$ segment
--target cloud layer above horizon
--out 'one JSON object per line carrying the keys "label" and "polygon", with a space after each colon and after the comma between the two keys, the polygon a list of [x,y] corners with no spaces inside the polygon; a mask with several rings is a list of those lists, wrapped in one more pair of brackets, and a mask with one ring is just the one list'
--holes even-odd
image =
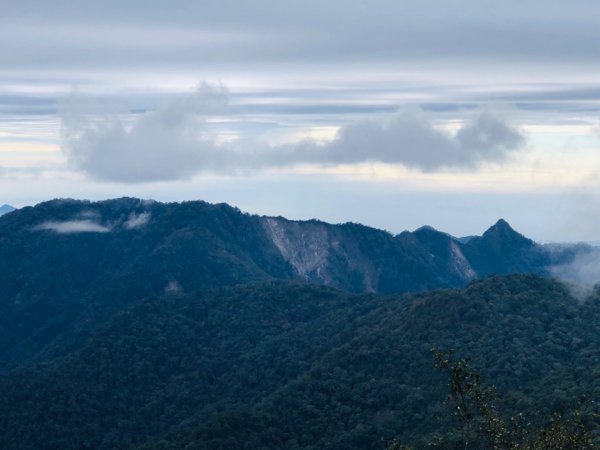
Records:
{"label": "cloud layer above horizon", "polygon": [[[593,219],[587,228],[554,221],[559,201],[575,218],[573,191],[599,191],[600,55],[600,4],[582,0],[567,3],[536,0],[477,1],[387,0],[279,1],[275,0],[200,2],[177,0],[79,2],[72,0],[51,3],[23,0],[3,4],[0,27],[0,186],[7,202],[22,206],[53,197],[75,195],[98,199],[113,196],[139,196],[166,200],[202,199],[229,202],[247,210],[305,218],[325,216],[329,221],[352,220],[357,215],[372,225],[401,231],[409,223],[470,232],[468,227],[484,224],[504,216],[512,222],[527,221],[529,234],[551,240],[566,235],[597,239]],[[452,222],[455,211],[462,211],[465,217]],[[199,79],[212,83],[193,90]],[[580,202],[581,210],[588,211],[590,202]],[[442,206],[430,207],[438,197]]]}
{"label": "cloud layer above horizon", "polygon": [[136,115],[128,123],[117,115],[102,116],[90,115],[78,107],[76,101],[68,102],[62,116],[63,148],[72,166],[98,179],[122,182],[144,182],[186,179],[200,172],[240,172],[304,164],[333,165],[375,162],[394,164],[425,172],[449,169],[475,168],[485,163],[498,163],[507,159],[510,154],[524,145],[525,139],[520,131],[492,112],[484,110],[453,134],[435,127],[420,108],[415,108],[383,118],[359,120],[340,127],[334,138],[327,141],[304,139],[295,143],[275,146],[248,139],[219,142],[217,133],[211,130],[208,120],[219,114],[224,114],[227,108],[227,91],[221,86],[216,87],[203,83],[191,94],[177,96],[157,109]]}

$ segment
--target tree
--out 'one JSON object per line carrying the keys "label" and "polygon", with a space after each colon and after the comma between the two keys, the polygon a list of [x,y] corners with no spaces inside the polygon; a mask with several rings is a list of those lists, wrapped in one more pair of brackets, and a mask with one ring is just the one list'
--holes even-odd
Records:
{"label": "tree", "polygon": [[[443,449],[454,449],[529,450],[577,450],[600,449],[600,444],[593,442],[589,432],[582,422],[582,414],[578,411],[566,417],[554,413],[545,426],[535,427],[520,414],[506,418],[501,413],[498,403],[499,398],[494,387],[483,385],[481,375],[471,367],[469,358],[453,359],[453,351],[445,352],[433,347],[432,352],[436,367],[446,373],[449,378],[449,388],[448,403],[451,407],[451,413],[458,424],[458,428],[437,435],[431,443],[431,447]],[[406,450],[410,448],[395,440],[388,445],[387,450]]]}

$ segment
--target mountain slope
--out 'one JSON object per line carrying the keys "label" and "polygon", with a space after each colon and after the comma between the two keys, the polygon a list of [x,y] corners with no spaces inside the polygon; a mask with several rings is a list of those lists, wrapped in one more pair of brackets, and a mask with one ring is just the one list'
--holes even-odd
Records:
{"label": "mountain slope", "polygon": [[[594,329],[599,318],[600,304],[597,296],[583,305],[570,297],[560,285],[534,277],[512,276],[505,278],[494,278],[475,283],[463,291],[443,291],[406,298],[402,301],[389,300],[366,314],[354,319],[356,331],[352,339],[328,353],[307,372],[253,407],[229,410],[206,419],[198,417],[196,427],[185,426],[172,438],[148,445],[143,448],[220,448],[234,444],[244,448],[373,448],[383,448],[382,440],[398,435],[401,441],[426,449],[433,434],[453,425],[442,403],[446,396],[446,380],[433,370],[429,349],[434,346],[457,349],[460,355],[469,355],[475,367],[480,368],[485,379],[494,383],[505,398],[505,408],[515,414],[521,412],[533,423],[555,412],[563,414],[577,407],[582,398],[594,399],[600,394],[598,336]],[[588,424],[593,431],[599,428],[598,422]]]}
{"label": "mountain slope", "polygon": [[[464,285],[473,278],[493,273],[527,272],[544,273],[553,256],[541,246],[517,233],[502,220],[483,234],[464,243],[446,234],[427,227],[394,236],[386,232],[357,224],[332,225],[318,221],[290,221],[280,217],[261,217],[245,214],[225,204],[213,205],[203,202],[190,202],[165,204],[134,199],[118,199],[99,202],[57,200],[43,203],[33,208],[24,208],[0,220],[0,264],[4,261],[5,279],[14,279],[15,272],[23,278],[44,276],[44,272],[27,266],[26,260],[44,258],[40,263],[63,274],[77,271],[77,277],[65,276],[66,285],[61,289],[72,289],[78,294],[84,293],[108,274],[145,273],[147,282],[157,284],[149,290],[177,285],[184,289],[264,279],[296,279],[335,287],[352,292],[403,292]],[[23,286],[20,282],[8,295],[13,295]]]}
{"label": "mountain slope", "polygon": [[[471,270],[452,270],[450,260],[454,261],[453,247],[460,255],[459,245],[445,234],[435,231],[424,237],[420,232],[411,233],[405,232],[395,237],[383,231],[352,223],[333,225],[317,221],[300,222],[268,217],[261,219],[269,236],[281,252],[282,257],[291,264],[300,279],[314,283],[327,285],[353,292],[374,292],[387,293],[428,290],[439,287],[461,286],[476,276]],[[436,240],[444,241],[434,249],[428,245]]]}
{"label": "mountain slope", "polygon": [[551,265],[550,254],[541,246],[517,232],[504,220],[500,219],[497,223],[490,228],[480,237],[475,237],[469,240],[464,246],[464,253],[475,269],[479,276],[485,276],[491,274],[501,274],[530,272],[543,273],[545,267]]}
{"label": "mountain slope", "polygon": [[445,233],[426,227],[394,236],[387,232],[352,223],[333,225],[317,221],[290,221],[283,218],[263,217],[246,214],[225,204],[212,205],[204,202],[164,203],[125,198],[99,202],[56,200],[17,210],[0,218],[0,371],[19,365],[23,359],[35,357],[40,361],[60,355],[68,345],[75,346],[86,339],[113,314],[145,297],[274,280],[292,280],[326,285],[354,293],[402,293],[463,286],[473,279],[493,273],[505,274],[519,272],[547,274],[550,266],[568,263],[583,251],[580,247],[551,251],[525,238],[501,221],[481,236],[462,243]]}
{"label": "mountain slope", "polygon": [[389,439],[397,435],[409,443],[425,442],[432,432],[451,426],[442,406],[446,381],[432,369],[430,347],[454,348],[473,359],[473,364],[505,394],[511,411],[563,412],[573,407],[582,395],[599,395],[600,341],[596,330],[600,323],[600,298],[596,296],[584,304],[572,298],[560,284],[532,276],[518,275],[481,280],[462,290],[441,291],[410,296],[354,296],[324,287],[277,283],[222,289],[196,294],[174,294],[142,300],[113,315],[81,345],[43,363],[27,362],[0,377],[0,446],[7,449],[64,448],[382,448],[381,438]]}
{"label": "mountain slope", "polygon": [[146,203],[134,198],[94,203],[62,200],[43,203],[33,208],[25,208],[0,218],[0,297],[2,301],[0,319],[0,366],[18,361],[24,351],[35,352],[43,348],[72,323],[76,317],[90,313],[98,320],[98,310],[107,314],[148,295],[162,293],[168,290],[193,290],[222,285],[231,285],[269,279],[288,279],[292,277],[291,269],[271,242],[265,238],[258,217],[244,215],[227,205],[212,205],[202,202],[192,202],[174,207],[168,204]]}

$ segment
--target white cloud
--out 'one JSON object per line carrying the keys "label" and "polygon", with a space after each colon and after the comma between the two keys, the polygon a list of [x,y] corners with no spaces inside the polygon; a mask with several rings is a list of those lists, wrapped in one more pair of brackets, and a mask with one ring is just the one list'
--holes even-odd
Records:
{"label": "white cloud", "polygon": [[[574,247],[569,251],[574,252],[571,260],[566,263],[549,267],[549,270],[552,276],[565,283],[572,295],[581,300],[588,298],[593,292],[593,287],[600,283],[600,248],[589,246],[581,243],[578,247]],[[558,246],[556,250],[569,253],[568,247]]]}
{"label": "white cloud", "polygon": [[141,182],[180,179],[188,178],[204,167],[208,158],[215,158],[218,150],[213,137],[205,130],[206,115],[221,112],[226,104],[227,94],[223,88],[202,84],[193,94],[176,98],[159,109],[142,114],[129,126],[122,119],[115,115],[94,120],[72,106],[62,113],[63,147],[71,165],[97,178],[125,182]]}
{"label": "white cloud", "polygon": [[583,251],[575,256],[573,260],[566,264],[557,266],[553,266],[550,268],[552,275],[560,279],[587,285],[594,285],[600,282],[600,249],[594,248],[587,251]]}
{"label": "white cloud", "polygon": [[218,141],[217,135],[208,131],[207,122],[209,117],[224,110],[227,98],[225,90],[203,84],[194,94],[176,98],[159,109],[139,115],[130,126],[115,115],[93,120],[73,110],[63,113],[63,134],[65,151],[71,164],[96,178],[122,182],[143,182],[186,179],[201,171],[221,172],[244,171],[303,164],[333,165],[378,162],[401,165],[426,172],[458,168],[475,168],[486,162],[502,162],[514,151],[522,147],[525,141],[520,131],[489,111],[482,112],[453,135],[434,126],[419,108],[396,114],[390,118],[355,121],[338,129],[335,138],[325,143],[310,139],[293,144],[273,146],[242,138],[237,141]]}
{"label": "white cloud", "polygon": [[395,163],[425,171],[433,171],[449,168],[475,167],[486,162],[500,162],[506,159],[509,153],[521,147],[525,140],[522,134],[503,120],[489,112],[485,111],[480,114],[471,122],[463,126],[454,136],[438,129],[432,125],[422,111],[417,110],[399,114],[387,121],[361,121],[341,128],[336,138],[319,152],[323,161],[327,163],[349,163],[374,162]]}
{"label": "white cloud", "polygon": [[132,212],[129,217],[127,221],[123,224],[126,229],[136,229],[142,227],[148,223],[150,219],[150,213],[145,212],[138,214]]}
{"label": "white cloud", "polygon": [[91,220],[72,220],[68,221],[47,221],[34,228],[37,230],[48,230],[60,234],[83,233],[105,233],[110,231],[110,228],[109,228]]}

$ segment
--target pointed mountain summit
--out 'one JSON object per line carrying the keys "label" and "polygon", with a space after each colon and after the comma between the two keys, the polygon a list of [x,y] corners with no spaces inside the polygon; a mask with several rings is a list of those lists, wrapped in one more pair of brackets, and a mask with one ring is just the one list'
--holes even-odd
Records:
{"label": "pointed mountain summit", "polygon": [[512,232],[514,233],[515,231],[505,219],[501,218],[496,222],[496,223],[489,228],[486,232],[501,232],[505,233],[506,232]]}
{"label": "pointed mountain summit", "polygon": [[7,204],[3,204],[5,205],[0,206],[0,216],[13,211],[17,209],[12,206]]}
{"label": "pointed mountain summit", "polygon": [[415,232],[428,232],[426,231],[433,232],[440,232],[437,229],[429,225],[423,225],[415,230]]}
{"label": "pointed mountain summit", "polygon": [[475,237],[464,244],[465,253],[479,275],[484,276],[491,274],[503,274],[529,272],[536,272],[547,263],[545,256],[538,245],[532,240],[514,230],[506,220],[500,219],[480,237]]}
{"label": "pointed mountain summit", "polygon": [[524,245],[533,245],[534,243],[531,239],[527,238],[513,229],[508,222],[501,218],[494,225],[484,232],[481,238],[484,239],[503,242],[512,244],[512,245],[520,243]]}

